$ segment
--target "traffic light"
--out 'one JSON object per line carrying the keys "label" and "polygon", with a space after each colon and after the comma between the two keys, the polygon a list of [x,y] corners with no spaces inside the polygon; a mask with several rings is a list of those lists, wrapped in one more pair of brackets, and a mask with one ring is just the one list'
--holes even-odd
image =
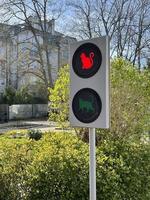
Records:
{"label": "traffic light", "polygon": [[70,67],[71,65],[70,72],[70,106],[69,117],[71,126],[78,127],[103,128],[109,128],[109,36],[104,36],[106,37],[97,38],[79,42],[73,43],[70,46]]}

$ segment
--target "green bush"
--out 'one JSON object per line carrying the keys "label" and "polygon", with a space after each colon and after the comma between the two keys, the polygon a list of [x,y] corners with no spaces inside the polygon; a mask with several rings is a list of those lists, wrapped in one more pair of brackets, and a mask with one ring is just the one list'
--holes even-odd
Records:
{"label": "green bush", "polygon": [[16,90],[12,87],[10,86],[6,88],[2,97],[2,101],[1,99],[2,103],[9,104],[9,105],[13,104],[13,103],[15,99]]}
{"label": "green bush", "polygon": [[22,138],[20,139],[27,137],[27,133],[28,131],[24,129],[17,129],[15,130],[11,130],[7,131],[4,133],[3,133],[1,137],[3,136],[5,138],[14,138],[12,139],[18,138]]}
{"label": "green bush", "polygon": [[33,142],[30,141],[26,139],[10,139],[2,137],[0,141],[0,200],[20,200],[20,199],[24,200],[25,195],[26,195],[25,191],[26,189],[25,185],[26,177],[26,169],[27,167],[30,163],[32,158],[32,154]]}
{"label": "green bush", "polygon": [[146,70],[141,71],[141,72],[130,63],[126,60],[121,58],[116,58],[111,63],[111,96],[111,124],[110,133],[116,137],[129,137],[134,135],[141,136],[144,132],[149,130],[150,124],[150,112],[148,108],[150,100],[150,71]]}
{"label": "green bush", "polygon": [[40,83],[36,83],[35,85],[29,85],[23,86],[20,88],[16,90],[16,89],[10,86],[6,88],[4,93],[0,99],[0,103],[3,103],[11,105],[14,104],[30,104],[43,103],[47,103],[48,101],[47,93],[47,89]]}
{"label": "green bush", "polygon": [[42,132],[39,130],[28,130],[28,135],[29,139],[40,140],[42,136]]}
{"label": "green bush", "polygon": [[33,98],[29,91],[28,86],[23,86],[19,89],[17,90],[14,88],[10,86],[6,88],[4,93],[2,97],[2,103],[5,103],[10,105],[15,104],[26,104],[32,102],[32,98]]}
{"label": "green bush", "polygon": [[18,90],[17,90],[15,95],[14,104],[27,104],[33,101],[32,100],[33,97],[29,90],[28,86],[23,86]]}
{"label": "green bush", "polygon": [[28,199],[39,200],[43,199],[59,200],[57,199],[66,200],[71,200],[79,199],[84,200],[88,199],[88,150],[87,146],[80,141],[74,136],[72,134],[64,133],[65,134],[59,133],[54,134],[45,136],[44,140],[41,140],[39,144],[38,151],[36,154],[31,166],[28,168],[29,182],[29,186],[30,190],[28,194]]}
{"label": "green bush", "polygon": [[43,82],[39,80],[34,83],[35,84],[30,85],[30,89],[32,96],[32,103],[35,104],[39,103],[43,104],[47,104],[48,102],[48,92],[47,88]]}
{"label": "green bush", "polygon": [[150,153],[150,149],[149,144],[144,145],[139,142],[130,142],[121,140],[119,141],[110,141],[105,142],[98,148],[97,155],[98,153],[97,162],[97,191],[98,199],[106,200],[130,200],[128,199],[135,200],[146,200],[150,199],[150,158],[148,154]]}
{"label": "green bush", "polygon": [[59,70],[58,78],[55,83],[54,88],[49,88],[49,95],[50,107],[49,118],[51,121],[55,121],[61,123],[63,126],[66,121],[67,121],[69,116],[68,117],[69,109],[69,66],[67,65],[63,67]]}
{"label": "green bush", "polygon": [[[47,133],[38,141],[25,139],[1,139],[0,142],[0,199],[3,200],[47,200],[77,200],[89,200],[89,182],[88,178],[89,168],[89,161],[88,144],[85,144],[74,135],[67,133]],[[111,140],[103,140],[97,150],[97,200],[150,200],[150,148],[149,144],[139,142],[141,141],[130,142],[126,140],[115,141]]]}

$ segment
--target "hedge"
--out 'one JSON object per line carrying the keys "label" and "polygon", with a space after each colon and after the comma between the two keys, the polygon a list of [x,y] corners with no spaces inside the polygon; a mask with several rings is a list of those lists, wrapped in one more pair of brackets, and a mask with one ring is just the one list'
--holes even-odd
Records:
{"label": "hedge", "polygon": [[[89,177],[88,173],[89,167],[89,161],[88,144],[84,143],[71,133],[46,133],[39,141],[31,140],[26,138],[18,139],[7,138],[1,137],[0,142],[0,200],[70,200],[89,200]],[[150,200],[150,148],[148,144],[138,141],[132,142],[120,140],[121,141],[104,140],[97,149],[97,200]]]}

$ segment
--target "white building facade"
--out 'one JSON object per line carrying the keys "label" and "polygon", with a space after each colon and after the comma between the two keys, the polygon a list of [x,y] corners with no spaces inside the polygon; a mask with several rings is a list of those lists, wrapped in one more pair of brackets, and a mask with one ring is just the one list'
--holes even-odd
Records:
{"label": "white building facade", "polygon": [[[25,24],[14,25],[0,24],[0,94],[2,94],[7,86],[11,86],[17,89],[24,85],[28,84],[33,85],[42,80],[44,81],[44,77],[43,75],[45,72],[45,77],[47,77],[49,72],[47,66],[48,66],[47,62],[49,62],[53,82],[56,80],[59,67],[60,67],[68,63],[69,51],[69,44],[75,41],[75,38],[70,37],[56,31],[55,30],[55,21],[53,20],[47,22],[47,32],[45,33],[47,38],[46,47],[48,52],[44,54],[45,48],[43,41],[43,33],[40,27],[37,22],[35,17],[29,17],[32,24],[32,28],[34,28],[35,36],[31,28]],[[42,57],[39,56],[42,55]]]}

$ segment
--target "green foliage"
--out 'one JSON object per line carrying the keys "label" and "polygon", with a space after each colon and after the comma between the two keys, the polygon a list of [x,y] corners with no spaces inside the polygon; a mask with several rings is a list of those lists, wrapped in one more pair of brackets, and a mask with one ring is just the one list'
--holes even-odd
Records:
{"label": "green foliage", "polygon": [[[0,104],[1,103],[3,103],[11,105],[14,104],[26,104],[43,103],[47,103],[48,99],[47,94],[47,89],[40,83],[35,84],[37,85],[33,85],[29,87],[29,85],[25,86],[23,86],[17,90],[15,88],[11,87],[7,87],[5,91],[3,96],[2,96]],[[32,89],[29,88],[32,87]]]}
{"label": "green foliage", "polygon": [[[150,184],[148,183],[150,179],[150,172],[149,174],[150,166],[150,158],[148,155],[150,151],[149,145],[145,145],[139,142],[132,142],[120,140],[118,141],[114,141],[108,140],[110,141],[106,141],[98,147],[97,169],[97,187],[99,199],[122,200],[122,199],[129,200],[127,199],[138,200],[148,200],[150,197]],[[146,189],[145,187],[146,184]]]}
{"label": "green foliage", "polygon": [[27,86],[23,86],[18,90],[16,91],[15,95],[14,104],[26,104],[32,102],[32,95],[31,95]]}
{"label": "green foliage", "polygon": [[4,133],[2,136],[6,138],[15,138],[13,139],[18,138],[23,138],[27,137],[27,133],[28,131],[27,130],[19,129],[17,130],[10,130]]}
{"label": "green foliage", "polygon": [[21,89],[16,90],[12,87],[7,87],[2,98],[2,102],[6,104],[12,105],[13,104],[23,104],[30,103],[32,100],[32,95],[31,95],[27,86],[24,86],[20,88]]}
{"label": "green foliage", "polygon": [[2,98],[2,103],[8,104],[11,105],[14,101],[15,97],[15,93],[16,93],[15,89],[9,86],[9,87],[6,88],[4,94]]}
{"label": "green foliage", "polygon": [[42,137],[42,132],[39,130],[28,130],[28,135],[29,139],[40,140]]}
{"label": "green foliage", "polygon": [[69,67],[68,65],[61,68],[60,69],[58,76],[58,78],[55,83],[54,88],[49,88],[49,94],[50,108],[49,119],[53,121],[56,121],[60,123],[66,122],[67,119],[68,121],[69,103],[68,101],[69,97],[69,89],[68,91],[69,83]]}
{"label": "green foliage", "polygon": [[30,90],[32,95],[33,95],[32,99],[32,103],[34,104],[38,103],[42,103],[44,104],[48,103],[48,93],[47,89],[45,85],[42,81],[36,81],[36,83],[32,85],[30,85]]}
{"label": "green foliage", "polygon": [[131,63],[121,58],[114,60],[111,65],[112,68],[111,73],[111,129],[111,133],[120,135],[127,135],[139,133],[142,133],[147,130],[150,124],[150,112],[148,108],[150,100],[150,74],[146,69],[140,72],[134,67],[133,67]]}
{"label": "green foliage", "polygon": [[[89,200],[89,179],[88,175],[89,171],[89,164],[88,145],[84,143],[74,135],[67,133],[48,133],[43,136],[41,140],[37,141],[25,139],[12,139],[4,138],[0,140],[0,199],[4,200],[15,200],[19,199],[26,200],[43,200],[47,199],[54,200],[73,200],[77,199],[82,200]],[[150,200],[150,145],[135,141],[136,142],[120,141],[104,140],[97,149],[97,200],[104,200]]]}
{"label": "green foliage", "polygon": [[46,199],[57,200],[57,199],[66,200],[82,199],[84,200],[88,199],[88,149],[86,145],[85,145],[74,136],[72,134],[64,133],[65,134],[59,133],[54,134],[50,135],[52,136],[46,135],[43,141],[41,140],[38,148],[38,152],[36,154],[31,166],[28,169],[30,183],[29,181],[29,185],[30,191],[28,195],[28,199],[38,200],[42,199]]}
{"label": "green foliage", "polygon": [[24,195],[23,190],[24,192],[24,185],[26,178],[25,170],[27,166],[31,161],[31,157],[32,157],[30,149],[31,149],[31,143],[29,140],[11,139],[1,138],[0,143],[0,199],[3,200],[9,200],[26,199],[22,196]]}

